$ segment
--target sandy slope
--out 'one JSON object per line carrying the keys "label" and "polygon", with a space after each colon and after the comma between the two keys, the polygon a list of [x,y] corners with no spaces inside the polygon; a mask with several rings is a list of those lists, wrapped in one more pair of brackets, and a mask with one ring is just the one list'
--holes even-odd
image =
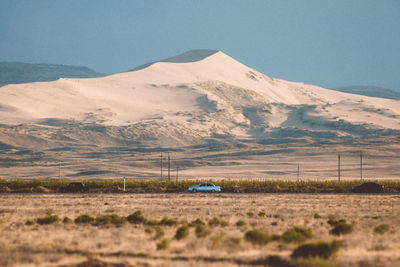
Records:
{"label": "sandy slope", "polygon": [[[290,82],[278,79],[272,79],[240,63],[220,51],[199,61],[186,63],[157,62],[143,69],[100,78],[84,79],[62,79],[52,82],[44,82],[5,86],[0,89],[0,124],[15,124],[35,122],[48,118],[70,119],[86,122],[94,122],[109,125],[126,125],[151,121],[174,121],[189,128],[197,129],[202,126],[208,128],[213,125],[220,131],[239,135],[246,134],[247,129],[242,129],[244,125],[254,124],[244,112],[243,108],[254,106],[267,108],[268,114],[261,119],[263,123],[271,127],[279,127],[286,119],[288,110],[284,108],[265,106],[272,103],[287,105],[318,105],[312,114],[323,119],[334,120],[342,119],[354,123],[366,123],[378,127],[399,129],[400,106],[398,101],[343,93],[306,84]],[[196,119],[188,123],[188,118],[197,112],[203,112],[210,122],[205,124]],[[218,112],[222,114],[231,121],[218,120]],[[176,112],[188,112],[185,117]],[[243,124],[240,128],[232,124]]]}

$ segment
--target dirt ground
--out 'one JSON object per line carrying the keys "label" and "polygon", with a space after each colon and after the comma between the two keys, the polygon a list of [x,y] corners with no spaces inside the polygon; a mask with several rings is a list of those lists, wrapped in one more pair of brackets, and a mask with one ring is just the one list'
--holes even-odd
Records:
{"label": "dirt ground", "polygon": [[[298,245],[273,241],[264,246],[254,246],[244,239],[245,232],[254,228],[261,228],[272,234],[280,234],[294,226],[302,226],[312,229],[313,233],[312,241],[330,241],[336,239],[344,240],[345,245],[334,258],[328,260],[343,266],[400,266],[400,195],[298,194],[0,194],[0,266],[96,266],[143,266],[219,266],[256,265],[257,261],[273,254],[285,260],[290,260],[290,254]],[[143,211],[143,215],[149,219],[160,219],[166,216],[190,222],[198,218],[206,222],[215,217],[228,221],[230,225],[223,227],[210,227],[211,234],[203,238],[197,238],[192,227],[188,238],[177,241],[174,237],[178,226],[162,226],[166,235],[160,239],[155,239],[153,234],[145,233],[148,226],[127,223],[120,226],[109,225],[101,226],[57,223],[48,225],[25,225],[25,221],[56,213],[62,220],[66,215],[73,220],[81,214],[88,214],[92,216],[114,213],[126,216],[139,209]],[[337,237],[329,233],[331,227],[327,222],[328,218],[344,219],[354,223],[354,232]],[[167,250],[157,250],[157,244],[163,238],[169,238],[171,247]],[[373,229],[380,224],[387,224],[390,230],[384,234],[376,234]],[[239,227],[235,224],[240,219],[245,221],[245,225]],[[313,218],[317,212],[322,218]]]}

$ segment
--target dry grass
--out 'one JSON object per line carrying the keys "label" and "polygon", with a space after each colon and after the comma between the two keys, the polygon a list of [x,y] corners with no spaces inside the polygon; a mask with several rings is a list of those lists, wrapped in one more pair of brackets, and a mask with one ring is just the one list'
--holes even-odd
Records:
{"label": "dry grass", "polygon": [[[353,232],[335,238],[343,241],[344,246],[337,251],[335,258],[329,258],[327,264],[349,265],[392,266],[400,264],[400,199],[398,195],[289,194],[66,194],[1,194],[0,199],[0,210],[10,210],[14,212],[1,212],[0,266],[30,266],[34,265],[57,266],[61,265],[72,266],[94,259],[123,266],[150,265],[191,266],[229,266],[280,263],[305,266],[315,266],[319,259],[299,260],[290,257],[299,244],[284,242],[279,238],[296,226],[312,230],[312,238],[307,239],[307,243],[317,244],[322,241],[330,242],[333,238],[329,231],[334,227],[325,222],[330,218],[344,219],[355,224]],[[271,239],[267,244],[254,246],[245,240],[245,233],[258,228],[270,234]],[[139,223],[124,223],[113,225],[112,218],[125,218],[139,210],[144,219]],[[41,224],[25,225],[26,221],[44,217],[57,215],[62,220],[52,224]],[[178,228],[186,224],[190,225],[188,237],[179,240],[175,238]],[[381,224],[390,226],[387,235],[374,234],[374,229]],[[210,227],[209,223],[213,218],[230,223],[224,227],[218,226]],[[85,221],[89,218],[90,223],[61,223],[64,217]],[[159,222],[154,226],[144,225],[145,220]],[[107,223],[96,225],[96,217]],[[248,218],[247,211],[252,211],[256,215]],[[246,223],[238,227],[235,223],[241,220]],[[315,212],[324,219],[314,219]],[[260,211],[265,212],[266,216],[257,216]],[[169,248],[165,250],[165,243],[169,242]],[[302,233],[308,231],[294,231],[295,234]]]}

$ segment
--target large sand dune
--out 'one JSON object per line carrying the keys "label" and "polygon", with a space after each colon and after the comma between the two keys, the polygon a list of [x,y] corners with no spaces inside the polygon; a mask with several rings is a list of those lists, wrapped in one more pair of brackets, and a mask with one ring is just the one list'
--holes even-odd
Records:
{"label": "large sand dune", "polygon": [[[271,78],[242,64],[220,51],[208,50],[194,50],[175,57],[143,65],[132,71],[98,78],[82,79],[60,79],[56,81],[0,86],[0,148],[13,156],[6,155],[4,166],[9,167],[15,153],[37,157],[49,151],[71,151],[76,152],[72,158],[91,158],[85,153],[112,148],[118,151],[140,147],[169,148],[195,147],[204,144],[216,144],[218,149],[234,147],[244,149],[242,142],[250,150],[261,149],[265,142],[259,139],[270,138],[269,144],[296,144],[317,146],[332,145],[331,150],[340,149],[341,145],[354,147],[346,149],[359,151],[358,143],[375,144],[372,150],[383,144],[397,145],[400,126],[400,101],[345,93],[307,84]],[[249,172],[242,170],[243,175]]]}

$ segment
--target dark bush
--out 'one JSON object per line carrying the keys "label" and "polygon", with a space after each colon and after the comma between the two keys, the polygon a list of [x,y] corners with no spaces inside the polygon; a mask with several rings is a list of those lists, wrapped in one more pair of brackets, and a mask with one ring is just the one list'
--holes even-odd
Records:
{"label": "dark bush", "polygon": [[91,223],[96,219],[86,214],[84,214],[79,216],[75,219],[75,223]]}
{"label": "dark bush", "polygon": [[324,242],[310,243],[301,245],[295,249],[292,253],[291,257],[294,258],[318,258],[327,259],[337,253],[339,249],[343,246],[343,241],[337,240],[335,240],[331,242]]}
{"label": "dark bush", "polygon": [[296,226],[292,228],[283,233],[281,237],[282,240],[287,243],[301,243],[307,240],[308,239],[312,238],[312,230],[307,228],[305,228],[298,226]]}
{"label": "dark bush", "polygon": [[46,224],[50,224],[59,222],[60,220],[60,218],[56,215],[48,215],[48,216],[40,218],[37,218],[36,221],[37,223],[42,225]]}
{"label": "dark bush", "polygon": [[345,222],[338,222],[333,228],[330,232],[331,234],[339,236],[340,235],[351,233],[353,230],[353,225]]}
{"label": "dark bush", "polygon": [[385,234],[389,229],[389,225],[383,224],[380,225],[374,228],[374,232],[380,234]]}
{"label": "dark bush", "polygon": [[246,222],[243,220],[239,220],[236,222],[236,226],[240,227],[246,225]]}
{"label": "dark bush", "polygon": [[145,220],[145,219],[143,215],[141,210],[137,210],[139,211],[136,211],[132,214],[127,217],[128,222],[132,223],[133,224],[139,224],[144,222]]}
{"label": "dark bush", "polygon": [[313,217],[316,219],[319,219],[323,217],[318,213],[314,213]]}
{"label": "dark bush", "polygon": [[64,217],[63,220],[64,225],[65,224],[69,224],[73,222],[72,221],[69,217]]}
{"label": "dark bush", "polygon": [[127,222],[127,218],[116,214],[107,214],[105,215],[101,215],[96,217],[94,224],[97,225],[106,225],[108,224],[121,225]]}
{"label": "dark bush", "polygon": [[35,224],[36,222],[34,220],[28,219],[25,224],[26,225],[30,226]]}
{"label": "dark bush", "polygon": [[183,239],[189,236],[189,227],[186,225],[179,227],[176,232],[175,237],[178,241],[179,240]]}
{"label": "dark bush", "polygon": [[153,219],[145,219],[143,222],[144,225],[153,226],[155,226],[160,225],[160,221]]}
{"label": "dark bush", "polygon": [[170,244],[170,243],[169,239],[163,239],[162,241],[157,244],[157,250],[167,250],[169,248]]}
{"label": "dark bush", "polygon": [[208,224],[208,225],[213,227],[214,226],[220,226],[224,227],[228,225],[228,222],[223,220],[216,217],[215,217],[209,221]]}
{"label": "dark bush", "polygon": [[196,227],[198,225],[205,225],[205,224],[201,219],[197,218],[196,220],[192,221],[189,225],[189,227]]}
{"label": "dark bush", "polygon": [[254,245],[264,245],[273,240],[272,239],[272,238],[269,233],[268,233],[261,229],[260,229],[257,228],[250,231],[247,231],[245,234],[245,240],[250,242]]}
{"label": "dark bush", "polygon": [[167,217],[164,217],[159,223],[160,225],[173,226],[178,224],[179,223],[176,219],[172,219]]}
{"label": "dark bush", "polygon": [[200,224],[198,224],[197,226],[196,224],[195,231],[195,235],[199,238],[205,237],[211,233],[209,229],[204,225]]}

